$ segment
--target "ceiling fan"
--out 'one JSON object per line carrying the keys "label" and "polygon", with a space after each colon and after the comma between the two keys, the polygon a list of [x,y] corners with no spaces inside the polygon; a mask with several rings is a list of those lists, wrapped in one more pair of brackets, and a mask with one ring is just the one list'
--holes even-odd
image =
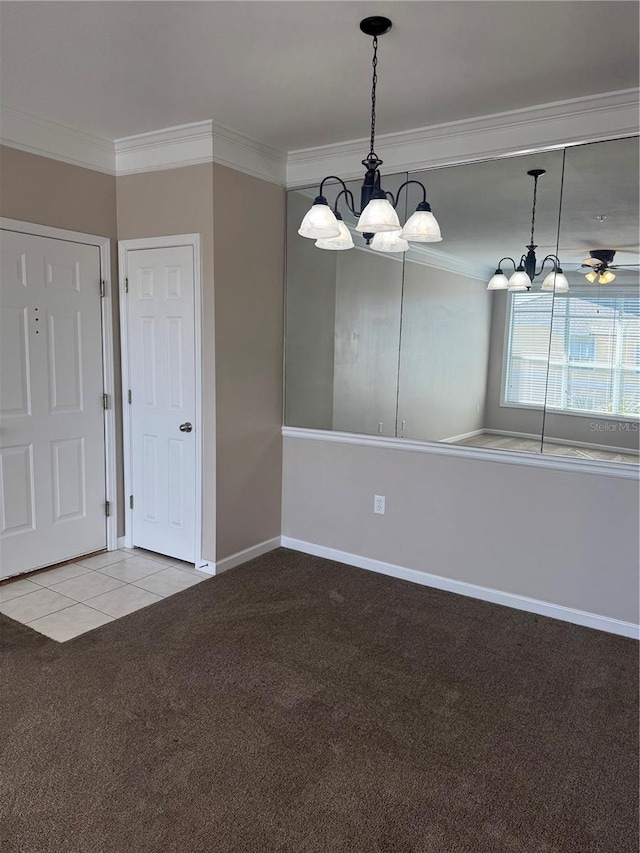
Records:
{"label": "ceiling fan", "polygon": [[616,250],[606,249],[599,249],[588,252],[590,256],[583,261],[578,270],[584,273],[586,279],[593,283],[597,279],[599,284],[607,284],[612,282],[616,277],[612,270],[615,270],[634,267],[638,267],[640,264],[623,264],[617,265],[613,264],[616,252]]}

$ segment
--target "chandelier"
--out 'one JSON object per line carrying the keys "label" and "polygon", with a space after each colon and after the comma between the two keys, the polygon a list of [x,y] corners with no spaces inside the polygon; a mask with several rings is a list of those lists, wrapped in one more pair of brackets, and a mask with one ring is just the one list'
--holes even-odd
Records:
{"label": "chandelier", "polygon": [[[536,277],[541,275],[549,261],[552,269],[543,281],[541,287],[542,291],[568,292],[569,288],[569,282],[563,273],[558,256],[551,254],[545,256],[538,270],[535,251],[536,247],[534,240],[538,179],[547,171],[543,169],[532,169],[526,173],[534,178],[533,200],[530,242],[526,247],[528,251],[522,255],[518,266],[510,256],[501,259],[495,272],[488,284],[487,290],[529,291]],[[513,265],[514,271],[509,279],[505,276],[502,267],[504,261],[508,261]]]}
{"label": "chandelier", "polygon": [[[366,170],[360,193],[360,211],[356,210],[354,196],[340,177],[328,176],[323,179],[313,205],[304,218],[298,231],[301,236],[315,240],[315,247],[327,250],[347,250],[354,246],[352,236],[339,211],[339,201],[343,202],[352,215],[357,218],[356,231],[360,232],[371,249],[382,252],[403,252],[408,250],[410,242],[439,242],[442,238],[438,223],[426,198],[426,190],[423,184],[416,180],[407,180],[400,187],[395,195],[382,189],[379,168],[382,164],[375,152],[375,140],[378,37],[390,32],[393,23],[386,17],[375,16],[366,18],[360,22],[360,30],[373,39],[370,152],[362,162]],[[422,199],[413,214],[402,228],[396,211],[402,191],[412,184],[418,185],[422,191]],[[336,183],[342,188],[337,196],[332,210],[324,194],[324,186],[329,182]]]}

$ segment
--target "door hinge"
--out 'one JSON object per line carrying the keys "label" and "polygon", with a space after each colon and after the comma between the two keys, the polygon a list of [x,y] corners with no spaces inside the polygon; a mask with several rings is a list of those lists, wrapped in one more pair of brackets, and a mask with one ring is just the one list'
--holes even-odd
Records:
{"label": "door hinge", "polygon": [[132,392],[129,388],[128,393],[128,403],[131,404],[132,402]]}
{"label": "door hinge", "polygon": [[106,410],[109,408],[109,397],[107,393],[103,393],[103,409]]}
{"label": "door hinge", "polygon": [[127,293],[129,292],[129,281],[128,277],[125,277],[124,280],[124,292]]}
{"label": "door hinge", "polygon": [[105,293],[106,283],[104,279],[100,279],[100,293],[101,297],[105,297]]}
{"label": "door hinge", "polygon": [[110,501],[107,500],[105,503],[105,515],[106,517],[110,517]]}
{"label": "door hinge", "polygon": [[133,495],[130,495],[129,502],[130,509],[133,509],[134,505],[134,499]]}

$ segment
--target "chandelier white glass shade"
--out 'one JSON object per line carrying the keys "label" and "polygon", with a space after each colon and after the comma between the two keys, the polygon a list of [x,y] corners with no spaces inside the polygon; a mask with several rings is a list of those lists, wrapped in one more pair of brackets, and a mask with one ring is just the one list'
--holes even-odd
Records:
{"label": "chandelier white glass shade", "polygon": [[[374,16],[361,21],[360,30],[373,38],[370,153],[362,162],[366,171],[360,191],[360,210],[356,209],[354,196],[339,176],[328,176],[323,179],[311,210],[305,216],[298,231],[301,236],[315,240],[318,248],[332,250],[352,248],[346,244],[346,239],[340,225],[338,204],[341,199],[357,222],[355,230],[362,234],[367,244],[378,251],[407,251],[410,241],[421,242],[437,242],[442,239],[438,223],[426,199],[426,189],[421,182],[414,180],[404,182],[395,195],[382,189],[379,168],[382,164],[375,152],[375,139],[378,37],[387,33],[392,27],[391,21],[386,17]],[[422,189],[422,200],[403,228],[396,212],[401,192],[413,183]],[[324,194],[324,187],[327,182],[336,183],[341,187],[332,210]],[[384,233],[395,234],[394,239],[390,241],[379,238],[374,246],[373,236]]]}
{"label": "chandelier white glass shade", "polygon": [[504,290],[508,289],[509,281],[500,268],[499,268],[488,282],[487,290]]}
{"label": "chandelier white glass shade", "polygon": [[[546,173],[545,169],[533,169],[526,173],[534,178],[534,186],[531,227],[530,242],[526,247],[528,252],[522,255],[517,266],[514,258],[506,257],[501,259],[495,272],[488,283],[487,290],[507,290],[511,292],[522,292],[530,290],[535,278],[541,275],[545,269],[548,262],[552,268],[551,273],[546,276],[541,286],[541,290],[546,291],[565,292],[569,291],[569,283],[564,275],[557,255],[548,254],[544,259],[538,269],[535,251],[537,246],[534,242],[536,205],[537,199],[537,185],[539,177]],[[505,261],[510,262],[514,271],[508,279],[504,272],[502,266]]]}
{"label": "chandelier white glass shade", "polygon": [[401,231],[399,227],[396,231],[378,232],[374,234],[370,244],[371,249],[381,252],[396,253],[407,251],[410,247],[408,242],[401,237]]}
{"label": "chandelier white glass shade", "polygon": [[402,238],[408,241],[423,242],[438,242],[442,240],[439,224],[431,211],[430,205],[425,201],[419,204],[415,212],[407,221],[401,233]]}
{"label": "chandelier white glass shade", "polygon": [[401,227],[399,219],[395,209],[388,200],[382,191],[378,190],[362,212],[359,218],[356,226],[356,230],[362,233],[370,233],[374,234],[384,232],[391,232],[399,230]]}
{"label": "chandelier white glass shade", "polygon": [[324,238],[316,240],[315,246],[322,249],[338,251],[351,249],[354,245],[351,233],[345,224],[339,212],[337,212],[336,216],[339,232],[337,236],[332,238]]}
{"label": "chandelier white glass shade", "polygon": [[336,216],[327,203],[326,199],[316,198],[315,202],[303,219],[298,232],[301,236],[313,239],[329,239],[338,237],[340,233],[339,222]]}
{"label": "chandelier white glass shade", "polygon": [[541,291],[546,291],[560,293],[565,293],[569,291],[569,284],[568,280],[559,267],[557,271],[552,271],[544,280],[541,286]]}

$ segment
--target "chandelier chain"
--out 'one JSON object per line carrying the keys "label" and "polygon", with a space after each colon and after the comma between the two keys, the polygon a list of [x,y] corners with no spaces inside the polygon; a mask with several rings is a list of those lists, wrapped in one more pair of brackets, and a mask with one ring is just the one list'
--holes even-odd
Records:
{"label": "chandelier chain", "polygon": [[373,71],[372,80],[371,103],[371,125],[370,148],[370,157],[375,156],[374,150],[375,134],[376,112],[376,99],[377,77],[377,67],[378,61],[377,56],[378,40],[377,36],[374,36],[373,41],[373,52],[372,67]]}
{"label": "chandelier chain", "polygon": [[533,201],[532,210],[531,233],[530,244],[533,245],[534,241],[535,220],[538,178],[537,174],[534,178],[534,186]]}

